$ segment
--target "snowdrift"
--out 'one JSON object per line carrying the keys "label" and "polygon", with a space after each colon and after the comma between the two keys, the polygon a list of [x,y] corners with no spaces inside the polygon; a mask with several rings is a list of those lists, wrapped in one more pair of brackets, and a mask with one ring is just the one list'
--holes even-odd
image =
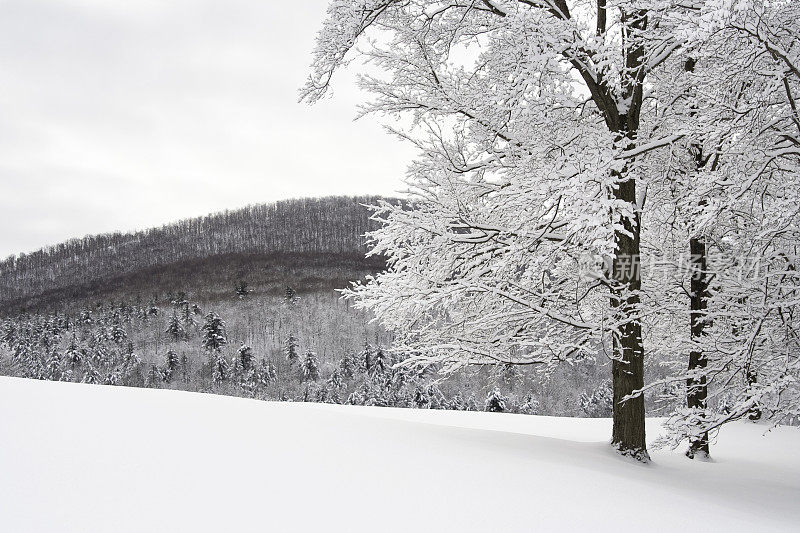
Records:
{"label": "snowdrift", "polygon": [[[800,523],[800,430],[781,427],[764,436],[767,427],[743,422],[724,428],[713,447],[714,462],[687,461],[679,451],[654,452],[652,465],[640,465],[615,455],[606,443],[611,430],[609,420],[265,402],[190,393],[0,378],[0,529],[11,532],[242,531],[438,531],[682,531],[694,525],[705,531],[797,531]],[[655,437],[659,421],[652,420],[648,436]]]}

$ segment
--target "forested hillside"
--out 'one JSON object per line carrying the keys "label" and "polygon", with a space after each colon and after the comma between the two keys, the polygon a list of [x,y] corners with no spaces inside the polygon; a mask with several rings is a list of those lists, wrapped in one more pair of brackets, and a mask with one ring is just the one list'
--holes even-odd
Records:
{"label": "forested hillside", "polygon": [[496,368],[477,366],[441,382],[434,369],[392,368],[403,356],[389,353],[393,337],[373,320],[373,313],[355,308],[335,291],[384,268],[384,258],[365,258],[364,233],[375,227],[364,204],[376,203],[377,197],[334,197],[286,201],[188,220],[137,233],[105,235],[78,239],[4,262],[0,276],[0,374],[40,379],[204,391],[274,400],[295,400],[370,405],[545,413],[560,415],[604,416],[610,413],[609,387],[604,378],[604,361],[582,367],[581,372],[559,372],[543,384],[535,384],[534,373],[507,364]]}
{"label": "forested hillside", "polygon": [[[0,262],[0,307],[6,314],[28,308],[41,308],[53,303],[90,297],[99,298],[125,290],[125,296],[139,295],[144,296],[175,290],[192,290],[191,284],[207,289],[222,282],[227,289],[234,278],[246,277],[265,284],[272,279],[277,290],[282,290],[288,281],[275,278],[294,273],[293,282],[313,286],[347,283],[355,274],[380,268],[381,260],[366,261],[363,235],[375,226],[363,204],[375,203],[376,197],[329,197],[288,200],[270,204],[261,204],[173,223],[164,226],[131,233],[114,233],[74,239],[27,254],[12,256]],[[309,269],[324,269],[324,272],[309,273]]]}

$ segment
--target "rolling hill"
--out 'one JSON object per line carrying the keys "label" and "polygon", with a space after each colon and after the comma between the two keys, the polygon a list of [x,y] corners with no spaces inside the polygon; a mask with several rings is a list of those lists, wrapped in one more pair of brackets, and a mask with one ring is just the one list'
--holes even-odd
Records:
{"label": "rolling hill", "polygon": [[365,204],[374,203],[378,197],[328,197],[292,200],[256,205],[178,222],[137,232],[88,236],[47,247],[32,253],[9,257],[0,262],[0,309],[7,315],[23,310],[38,310],[102,299],[131,299],[137,296],[147,298],[172,291],[184,291],[204,299],[229,290],[236,281],[246,279],[251,287],[264,291],[281,291],[288,285],[299,285],[300,290],[313,291],[340,288],[352,280],[383,267],[381,258],[366,259],[363,234],[376,227]]}

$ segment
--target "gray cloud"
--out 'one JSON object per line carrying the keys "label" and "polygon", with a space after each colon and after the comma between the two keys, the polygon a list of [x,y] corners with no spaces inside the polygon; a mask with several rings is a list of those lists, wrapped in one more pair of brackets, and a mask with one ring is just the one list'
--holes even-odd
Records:
{"label": "gray cloud", "polygon": [[312,108],[297,103],[297,90],[306,76],[314,37],[324,15],[326,0],[284,3],[228,0],[109,2],[105,0],[7,0],[0,3],[0,205],[4,221],[0,228],[0,257],[90,233],[141,228],[225,208],[295,196],[362,193],[390,194],[398,188],[411,151],[383,133],[378,123],[370,118],[353,122],[356,104],[365,97],[354,88],[351,72],[339,77],[335,97]]}

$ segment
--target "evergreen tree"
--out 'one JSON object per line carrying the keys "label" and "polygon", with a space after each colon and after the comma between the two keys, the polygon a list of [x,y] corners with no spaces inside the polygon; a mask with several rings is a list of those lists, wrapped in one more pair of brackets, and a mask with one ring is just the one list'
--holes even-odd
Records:
{"label": "evergreen tree", "polygon": [[426,389],[426,394],[429,399],[431,409],[446,409],[448,405],[448,402],[445,396],[439,387],[435,383],[427,386]]}
{"label": "evergreen tree", "polygon": [[456,393],[450,400],[448,404],[448,409],[458,411],[466,410],[466,404],[461,395],[461,394]]}
{"label": "evergreen tree", "polygon": [[391,363],[389,358],[382,349],[378,348],[374,355],[371,367],[369,371],[371,375],[380,375],[384,374],[387,370]]}
{"label": "evergreen tree", "polygon": [[520,412],[524,414],[528,414],[533,415],[539,414],[540,410],[540,404],[538,400],[532,394],[528,394],[526,397],[524,402],[520,408]]}
{"label": "evergreen tree", "polygon": [[168,350],[166,354],[165,361],[165,365],[163,375],[163,380],[168,383],[172,381],[180,363],[177,353],[172,350]]}
{"label": "evergreen tree", "polygon": [[121,323],[121,318],[119,314],[115,312],[108,330],[107,334],[110,340],[117,344],[119,344],[127,338],[127,333],[123,327]]}
{"label": "evergreen tree", "polygon": [[47,360],[45,368],[46,373],[43,377],[48,380],[58,381],[62,379],[63,373],[62,361],[57,352],[53,351]]}
{"label": "evergreen tree", "polygon": [[368,400],[371,395],[371,391],[370,391],[367,383],[362,383],[362,385],[356,388],[348,397],[345,403],[349,405],[368,405]]}
{"label": "evergreen tree", "polygon": [[124,360],[119,368],[124,384],[130,384],[130,380],[137,376],[140,376],[141,362],[139,358],[135,353],[133,343],[129,341]]}
{"label": "evergreen tree", "polygon": [[220,350],[212,351],[212,378],[215,385],[219,386],[230,377],[230,365],[227,359]]}
{"label": "evergreen tree", "polygon": [[336,369],[331,375],[326,382],[326,387],[328,391],[328,400],[332,403],[341,403],[341,391],[347,388],[345,384],[339,369]]}
{"label": "evergreen tree", "polygon": [[155,364],[152,364],[150,369],[149,378],[149,382],[150,386],[155,387],[155,384],[162,375],[158,368]]}
{"label": "evergreen tree", "polygon": [[338,369],[333,371],[333,372],[326,382],[329,388],[334,389],[339,389],[344,387],[345,385],[339,370]]}
{"label": "evergreen tree", "polygon": [[412,400],[414,407],[422,409],[429,408],[430,406],[430,400],[427,393],[426,389],[418,385],[415,389]]}
{"label": "evergreen tree", "polygon": [[309,349],[305,354],[302,366],[302,375],[304,381],[316,381],[319,377],[319,371],[318,364],[315,353]]}
{"label": "evergreen tree", "polygon": [[276,372],[274,366],[271,361],[264,358],[262,358],[259,363],[257,375],[257,380],[259,384],[263,387],[267,386],[275,380],[276,376]]}
{"label": "evergreen tree", "polygon": [[180,322],[179,318],[176,311],[173,311],[173,313],[169,319],[167,328],[165,332],[171,338],[173,342],[177,342],[186,339],[186,333],[183,327]]}
{"label": "evergreen tree", "polygon": [[478,411],[479,409],[478,403],[475,398],[474,395],[470,395],[467,400],[466,403],[465,410],[468,411]]}
{"label": "evergreen tree", "polygon": [[181,314],[183,322],[184,330],[184,334],[188,340],[188,331],[196,326],[196,322],[194,316],[195,314],[190,306],[188,301],[185,301],[181,308]]}
{"label": "evergreen tree", "polygon": [[225,324],[223,320],[212,311],[205,316],[205,323],[202,328],[202,344],[205,349],[210,352],[218,352],[223,346],[227,344],[227,337]]}
{"label": "evergreen tree", "polygon": [[611,417],[613,405],[613,390],[609,381],[605,381],[589,394],[583,393],[580,398],[580,403],[581,407],[588,417],[599,418]]}
{"label": "evergreen tree", "polygon": [[339,369],[343,378],[351,378],[354,376],[356,369],[356,362],[354,357],[351,353],[347,353],[340,359],[339,364]]}
{"label": "evergreen tree", "polygon": [[360,371],[364,372],[369,373],[372,367],[373,349],[371,345],[367,342],[365,342],[364,347],[360,355],[358,363]]}
{"label": "evergreen tree", "polygon": [[253,369],[253,359],[252,348],[245,344],[243,342],[237,352],[238,354],[238,360],[239,366],[243,371],[247,371]]}
{"label": "evergreen tree", "polygon": [[177,370],[180,363],[177,353],[172,350],[168,350],[166,354],[166,365],[165,363],[166,368],[173,372]]}
{"label": "evergreen tree", "polygon": [[492,412],[504,412],[506,409],[506,405],[508,398],[502,395],[502,394],[498,388],[494,388],[487,396],[484,406],[485,411]]}
{"label": "evergreen tree", "polygon": [[86,372],[82,381],[88,384],[95,384],[99,383],[100,379],[100,375],[96,368],[90,365]]}
{"label": "evergreen tree", "polygon": [[70,365],[71,370],[74,372],[75,368],[80,365],[83,359],[83,356],[78,346],[76,336],[73,334],[69,345],[65,353],[66,362]]}
{"label": "evergreen tree", "polygon": [[291,334],[287,337],[284,349],[284,353],[287,361],[290,367],[294,365],[299,362],[298,345],[297,339]]}
{"label": "evergreen tree", "polygon": [[316,386],[314,389],[314,395],[312,401],[320,403],[339,403],[337,402],[332,402],[331,391],[327,387],[323,386]]}

